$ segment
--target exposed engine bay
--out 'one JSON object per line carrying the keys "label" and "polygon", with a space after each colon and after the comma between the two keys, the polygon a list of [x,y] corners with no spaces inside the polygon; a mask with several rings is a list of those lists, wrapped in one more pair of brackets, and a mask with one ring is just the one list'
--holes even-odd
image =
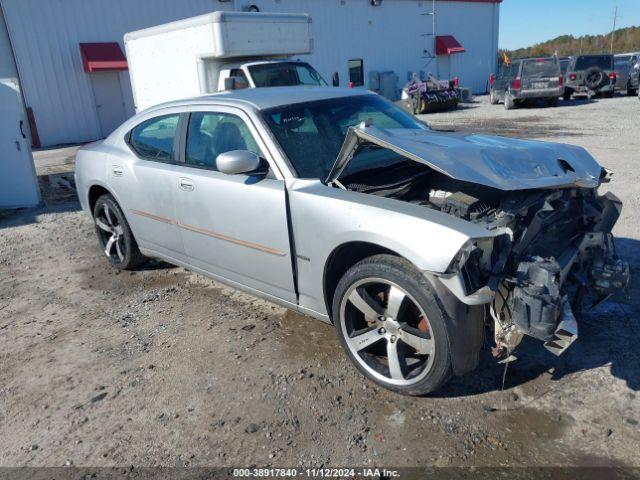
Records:
{"label": "exposed engine bay", "polygon": [[[578,327],[574,315],[584,306],[593,307],[629,283],[629,265],[617,257],[611,231],[620,214],[622,203],[612,194],[598,195],[597,188],[574,186],[505,191],[487,186],[458,180],[421,164],[398,157],[398,162],[390,166],[346,173],[334,185],[346,189],[417,204],[483,226],[492,234],[490,238],[467,243],[441,279],[465,304],[485,304],[495,327],[495,357],[508,357],[525,335],[541,340],[549,350],[558,355],[564,352],[578,336]],[[609,181],[604,169],[597,183]]]}

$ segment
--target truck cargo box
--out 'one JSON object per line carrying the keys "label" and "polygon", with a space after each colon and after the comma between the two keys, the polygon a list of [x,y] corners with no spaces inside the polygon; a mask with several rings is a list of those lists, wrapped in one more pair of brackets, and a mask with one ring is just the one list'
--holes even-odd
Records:
{"label": "truck cargo box", "polygon": [[236,59],[284,58],[288,56],[311,53],[313,49],[313,41],[310,16],[305,14],[235,12],[215,12],[125,34],[124,39],[136,110],[140,110],[171,99],[183,98],[213,91],[206,88],[203,78],[211,78],[217,75],[216,69],[223,63]]}

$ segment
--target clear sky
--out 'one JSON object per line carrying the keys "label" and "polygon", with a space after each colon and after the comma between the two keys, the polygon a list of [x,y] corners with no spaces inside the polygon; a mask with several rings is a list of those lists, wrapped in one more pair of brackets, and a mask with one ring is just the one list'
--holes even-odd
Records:
{"label": "clear sky", "polygon": [[500,39],[499,44],[501,48],[512,49],[529,46],[565,34],[570,34],[577,36],[588,34],[601,34],[610,32],[613,20],[614,8],[618,5],[618,13],[617,28],[629,26],[640,26],[640,0],[503,0],[500,9]]}

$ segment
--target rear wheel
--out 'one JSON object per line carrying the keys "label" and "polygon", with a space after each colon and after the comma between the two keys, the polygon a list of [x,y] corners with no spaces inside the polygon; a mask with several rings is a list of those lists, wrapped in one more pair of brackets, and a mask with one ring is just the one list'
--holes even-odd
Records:
{"label": "rear wheel", "polygon": [[146,260],[139,250],[138,246],[124,215],[119,205],[109,193],[98,198],[94,207],[94,219],[97,236],[101,246],[111,265],[116,268],[126,270],[133,269],[143,264]]}
{"label": "rear wheel", "polygon": [[572,92],[570,90],[566,89],[565,90],[563,94],[563,99],[564,101],[568,101],[571,100],[572,96]]}
{"label": "rear wheel", "polygon": [[557,107],[558,105],[558,98],[554,97],[555,98],[548,99],[547,102],[547,106],[550,107]]}
{"label": "rear wheel", "polygon": [[385,388],[408,395],[423,395],[437,390],[449,376],[451,371],[451,349],[446,324],[446,314],[440,307],[434,292],[426,278],[406,260],[388,255],[377,255],[361,261],[347,271],[338,284],[333,301],[333,320],[341,344],[356,367],[368,378]]}
{"label": "rear wheel", "polygon": [[634,96],[638,93],[638,89],[634,88],[627,88],[627,96]]}
{"label": "rear wheel", "polygon": [[492,88],[490,91],[489,97],[489,101],[491,105],[497,105],[499,102],[499,100],[496,94]]}

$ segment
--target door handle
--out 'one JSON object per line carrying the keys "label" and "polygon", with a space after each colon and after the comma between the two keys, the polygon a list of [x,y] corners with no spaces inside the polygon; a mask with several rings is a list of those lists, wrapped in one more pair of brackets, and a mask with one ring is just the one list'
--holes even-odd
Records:
{"label": "door handle", "polygon": [[180,178],[179,181],[179,188],[184,191],[193,191],[194,189],[194,185],[192,180],[188,178]]}
{"label": "door handle", "polygon": [[123,168],[120,166],[115,165],[113,166],[112,167],[112,172],[114,176],[119,177],[123,176],[124,172]]}
{"label": "door handle", "polygon": [[27,138],[25,133],[24,132],[23,125],[24,127],[24,121],[22,120],[20,120],[19,125],[20,129],[20,133],[21,133],[23,139],[25,139]]}

